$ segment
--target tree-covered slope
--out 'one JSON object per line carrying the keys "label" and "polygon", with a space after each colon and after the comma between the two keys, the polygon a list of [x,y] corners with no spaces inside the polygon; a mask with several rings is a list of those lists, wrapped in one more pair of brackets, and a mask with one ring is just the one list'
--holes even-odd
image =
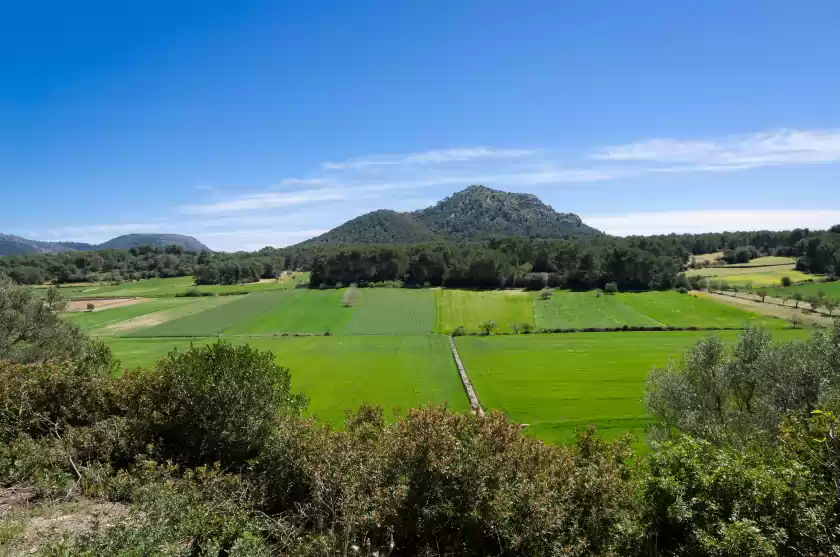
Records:
{"label": "tree-covered slope", "polygon": [[306,244],[328,244],[361,243],[369,244],[384,243],[414,243],[442,239],[412,214],[395,212],[390,210],[378,210],[357,217],[337,227],[322,235],[304,242]]}
{"label": "tree-covered slope", "polygon": [[536,238],[550,238],[581,237],[601,234],[600,232],[584,224],[577,215],[570,213],[558,213],[533,195],[503,192],[482,186],[472,186],[439,202],[435,206],[411,213],[403,213],[387,210],[379,210],[359,216],[322,235],[307,241],[302,244],[359,244],[382,243],[413,243],[434,240],[476,240],[502,236],[520,236]]}
{"label": "tree-covered slope", "polygon": [[187,251],[201,252],[202,251],[211,251],[208,247],[193,237],[179,234],[127,234],[112,239],[93,248],[98,250],[107,249],[128,249],[143,245],[151,245],[157,247],[163,247],[171,245],[177,245],[182,247]]}
{"label": "tree-covered slope", "polygon": [[571,213],[559,213],[532,194],[503,192],[482,186],[474,185],[443,200],[435,206],[413,213],[432,230],[452,239],[463,240],[481,239],[496,236],[521,236],[537,238],[562,238],[568,236],[576,237],[596,235],[600,232],[582,223],[580,217]]}

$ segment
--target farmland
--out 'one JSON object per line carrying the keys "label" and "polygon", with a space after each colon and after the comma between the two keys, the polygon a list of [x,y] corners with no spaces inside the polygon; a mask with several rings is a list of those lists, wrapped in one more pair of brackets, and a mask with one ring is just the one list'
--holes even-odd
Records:
{"label": "farmland", "polygon": [[816,295],[820,292],[824,293],[826,297],[832,298],[840,300],[840,281],[820,283],[808,283],[800,284],[785,288],[783,287],[774,288],[771,292],[773,296],[780,297],[786,294],[793,294],[795,291],[801,293],[805,298]]}
{"label": "farmland", "polygon": [[[545,335],[524,335],[500,337],[462,337],[457,339],[458,349],[484,408],[502,409],[515,421],[528,424],[527,433],[551,442],[567,442],[574,438],[575,428],[585,428],[588,423],[595,423],[604,435],[617,436],[629,431],[643,438],[645,428],[650,422],[642,403],[646,378],[653,365],[662,366],[708,333],[680,332],[628,332]],[[774,332],[774,339],[783,340],[802,337],[803,331],[786,330]],[[738,335],[736,331],[717,332],[726,340],[732,340]]]}
{"label": "farmland", "polygon": [[479,331],[479,324],[488,321],[494,321],[500,331],[508,332],[512,330],[511,325],[526,323],[534,325],[534,318],[531,299],[528,293],[517,291],[505,291],[497,292],[457,290],[437,290],[435,293],[437,305],[437,318],[435,331],[439,333],[450,333],[458,327],[463,326],[469,331]]}
{"label": "farmland", "polygon": [[[65,298],[70,299],[129,297],[173,297],[177,295],[183,295],[191,290],[204,293],[219,294],[234,292],[255,292],[292,289],[300,282],[308,282],[308,273],[295,273],[294,278],[288,276],[280,279],[236,285],[194,285],[194,277],[158,278],[118,284],[92,284],[61,286],[61,291]],[[45,296],[46,287],[37,287],[35,291]]]}
{"label": "farmland", "polygon": [[[262,338],[234,339],[238,343],[248,342],[254,348],[273,351],[277,363],[292,370],[293,388],[309,396],[308,412],[325,421],[337,425],[342,423],[345,409],[356,409],[362,402],[382,406],[390,416],[393,408],[404,410],[430,403],[447,404],[455,410],[466,411],[469,407],[454,366],[445,336],[415,336]],[[112,339],[110,346],[126,367],[150,366],[174,347],[207,344],[211,339]]]}
{"label": "farmland", "polygon": [[[607,295],[587,292],[555,291],[548,300],[533,292],[379,288],[359,289],[350,305],[344,302],[348,289],[313,290],[277,288],[256,290],[246,295],[185,298],[168,295],[154,297],[126,306],[65,314],[91,334],[105,339],[126,368],[148,367],[174,347],[206,344],[220,338],[273,351],[278,363],[291,369],[294,387],[310,397],[309,410],[320,420],[339,425],[345,410],[366,402],[390,409],[445,402],[461,411],[469,407],[444,336],[462,324],[467,331],[478,332],[483,321],[494,321],[500,333],[512,333],[513,326],[527,323],[539,329],[560,330],[589,328],[658,327],[733,329],[752,324],[775,330],[779,338],[802,332],[784,330],[787,322],[751,313],[740,308],[671,291]],[[457,339],[460,352],[484,407],[504,409],[515,420],[529,424],[528,433],[551,442],[567,442],[575,427],[594,422],[610,436],[628,430],[641,434],[649,420],[640,404],[645,378],[653,365],[663,364],[709,332],[698,331],[662,332],[637,332],[470,336]],[[125,284],[122,292],[171,293],[185,286],[184,278]],[[721,331],[726,338],[734,338],[738,331]]]}
{"label": "farmland", "polygon": [[749,313],[713,302],[673,292],[626,293],[596,296],[593,292],[556,292],[550,299],[544,300],[535,295],[533,303],[538,327],[552,329],[597,328],[650,327],[740,328],[749,323],[771,328],[784,327],[784,322]]}
{"label": "farmland", "polygon": [[745,264],[718,266],[691,270],[686,272],[686,276],[694,276],[725,281],[732,284],[743,285],[750,283],[758,287],[780,285],[783,277],[788,277],[793,282],[801,282],[820,278],[820,275],[808,274],[795,270],[795,263],[792,258],[767,256],[755,259]]}

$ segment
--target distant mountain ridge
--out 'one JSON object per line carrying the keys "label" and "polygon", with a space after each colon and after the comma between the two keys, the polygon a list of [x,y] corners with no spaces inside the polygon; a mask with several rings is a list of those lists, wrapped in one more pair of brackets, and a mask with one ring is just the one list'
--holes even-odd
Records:
{"label": "distant mountain ridge", "polygon": [[194,237],[176,234],[130,234],[117,237],[97,245],[80,242],[48,242],[26,239],[15,235],[0,234],[0,256],[19,254],[40,253],[61,253],[71,251],[91,251],[109,249],[126,249],[143,245],[153,245],[157,247],[164,247],[170,245],[179,245],[187,251],[212,251]]}
{"label": "distant mountain ridge", "polygon": [[387,210],[379,210],[359,216],[317,237],[305,241],[300,245],[317,244],[415,243],[436,240],[456,240],[460,241],[479,240],[497,236],[519,236],[551,239],[572,237],[576,238],[601,235],[601,232],[583,223],[578,215],[571,213],[559,213],[532,194],[506,192],[477,185],[473,185],[442,200],[432,207],[409,213],[403,213]]}

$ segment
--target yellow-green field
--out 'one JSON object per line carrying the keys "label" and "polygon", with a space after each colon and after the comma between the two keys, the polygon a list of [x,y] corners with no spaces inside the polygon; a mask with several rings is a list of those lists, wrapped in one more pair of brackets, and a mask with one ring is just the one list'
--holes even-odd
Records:
{"label": "yellow-green field", "polygon": [[725,281],[733,284],[744,285],[751,282],[756,287],[773,286],[779,286],[783,277],[789,277],[793,283],[819,279],[820,275],[805,274],[794,269],[794,264],[786,264],[761,267],[738,267],[724,266],[686,271],[686,276],[699,276],[710,280],[715,279]]}

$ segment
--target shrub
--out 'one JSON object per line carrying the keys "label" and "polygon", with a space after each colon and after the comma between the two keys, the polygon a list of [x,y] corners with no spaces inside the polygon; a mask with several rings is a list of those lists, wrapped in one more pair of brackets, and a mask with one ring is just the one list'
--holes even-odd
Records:
{"label": "shrub", "polygon": [[792,279],[788,276],[783,276],[781,279],[781,285],[784,287],[790,287],[792,284]]}
{"label": "shrub", "polygon": [[648,538],[655,540],[659,555],[723,556],[824,555],[832,540],[826,525],[830,523],[832,501],[807,468],[792,460],[732,448],[720,447],[682,435],[677,440],[657,445],[650,453],[649,462],[650,473],[643,480],[643,498],[647,502],[645,521],[648,526]]}
{"label": "shrub", "polygon": [[90,312],[94,311],[95,309],[95,304],[91,302],[88,302],[86,306],[87,311]]}
{"label": "shrub", "polygon": [[552,298],[553,294],[552,290],[547,289],[543,289],[539,294],[539,298],[542,300],[548,300]]}
{"label": "shrub", "polygon": [[200,297],[215,296],[216,294],[212,292],[206,291],[202,291],[196,288],[192,288],[182,293],[178,293],[174,296],[179,297]]}
{"label": "shrub", "polygon": [[688,293],[688,289],[684,287],[680,287],[678,290],[679,293],[682,294],[686,294]]}
{"label": "shrub", "polygon": [[484,335],[488,335],[492,334],[497,327],[496,323],[490,319],[479,324],[479,328],[483,333]]}
{"label": "shrub", "polygon": [[618,292],[618,284],[615,282],[609,282],[605,284],[604,289],[605,294],[614,294]]}
{"label": "shrub", "polygon": [[460,325],[455,328],[451,334],[453,335],[451,336],[464,336],[467,332],[465,327],[462,325]]}
{"label": "shrub", "polygon": [[521,323],[521,329],[524,335],[525,334],[531,334],[534,329],[534,325],[530,324],[532,323]]}
{"label": "shrub", "polygon": [[283,414],[298,414],[305,406],[305,397],[291,393],[289,370],[277,365],[271,352],[261,352],[248,346],[236,346],[220,341],[204,347],[192,347],[182,352],[175,350],[156,364],[149,394],[155,412],[147,417],[154,436],[160,440],[160,448],[168,458],[192,465],[218,461],[233,465],[242,464],[258,452]]}

